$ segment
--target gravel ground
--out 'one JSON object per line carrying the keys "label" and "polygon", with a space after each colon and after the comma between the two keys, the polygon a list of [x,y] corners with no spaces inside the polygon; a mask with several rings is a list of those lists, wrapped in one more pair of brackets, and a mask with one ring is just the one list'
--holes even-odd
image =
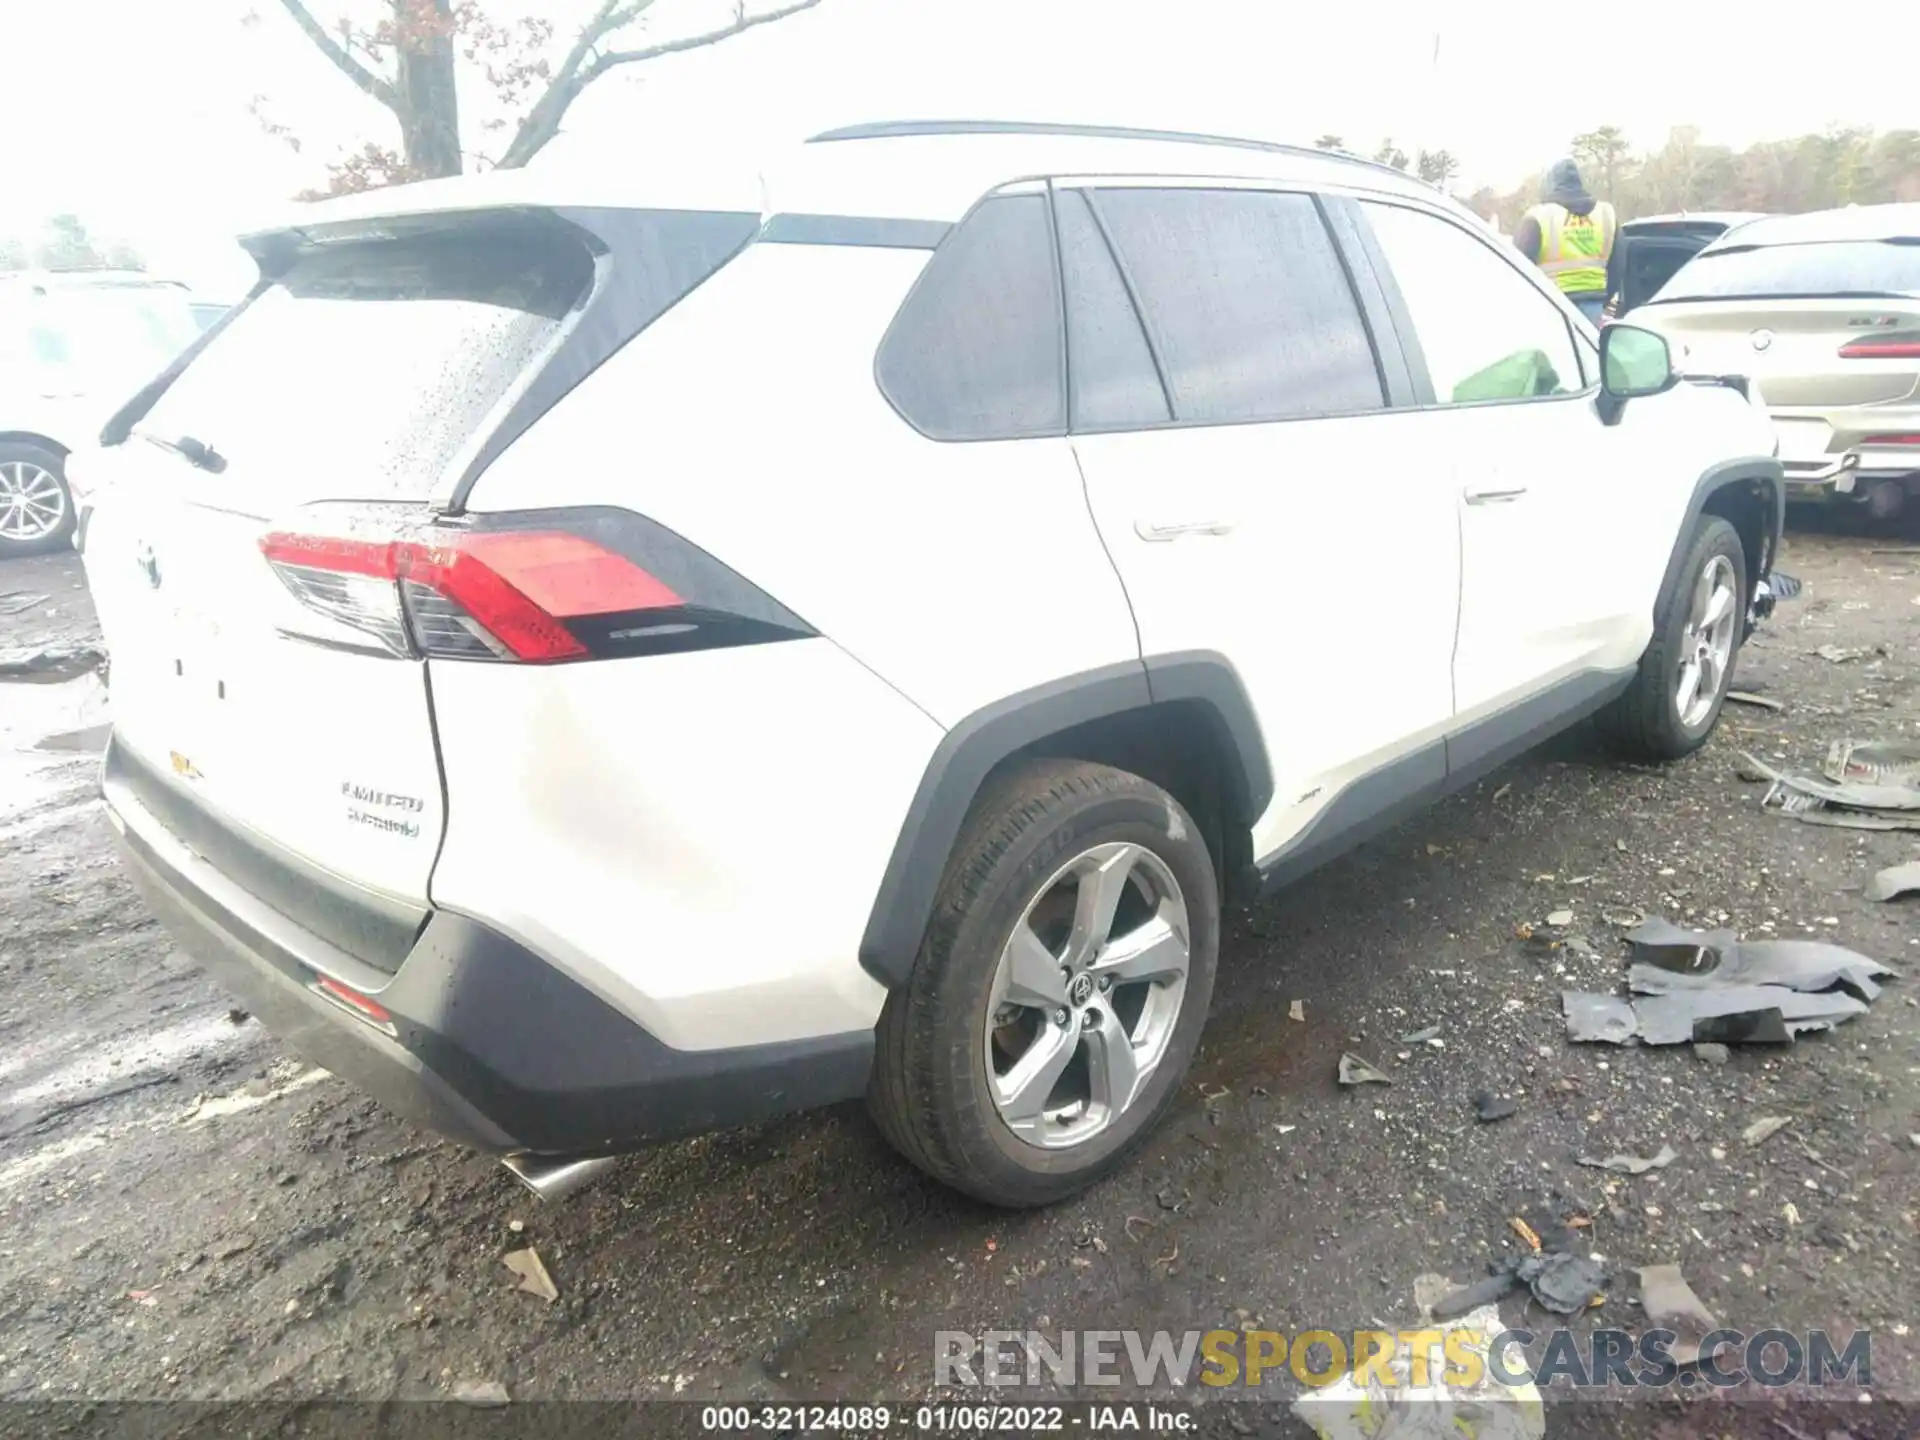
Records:
{"label": "gravel ground", "polygon": [[[1638,1324],[1633,1266],[1673,1261],[1725,1325],[1873,1332],[1873,1404],[1849,1404],[1843,1422],[1854,1437],[1912,1435],[1920,1254],[1920,989],[1897,980],[1861,1020],[1785,1049],[1738,1050],[1722,1065],[1676,1050],[1573,1047],[1561,1035],[1559,990],[1619,988],[1621,921],[1647,912],[1757,935],[1829,938],[1912,972],[1920,941],[1910,909],[1864,898],[1871,873],[1914,854],[1916,837],[1822,829],[1762,814],[1737,752],[1813,767],[1835,737],[1919,739],[1920,553],[1885,553],[1886,541],[1795,534],[1782,564],[1808,584],[1745,652],[1739,683],[1785,702],[1783,712],[1734,706],[1705,754],[1666,771],[1608,765],[1577,736],[1558,741],[1229,926],[1211,1028],[1180,1105],[1128,1170],[1074,1202],[1014,1217],[958,1200],[895,1159],[855,1107],[656,1149],[564,1204],[542,1207],[492,1164],[413,1129],[283,1050],[174,950],[118,869],[91,775],[105,699],[97,676],[0,688],[0,1400],[439,1398],[465,1382],[499,1382],[516,1399],[879,1399],[928,1394],[936,1329],[1392,1328],[1415,1320],[1412,1284],[1425,1271],[1469,1281],[1517,1244],[1509,1217],[1591,1216],[1583,1237],[1616,1271],[1595,1323]],[[1826,1435],[1810,1410],[1687,1406],[1680,1416],[1554,1405],[1551,1434]],[[0,566],[0,608],[47,596],[0,622],[0,646],[88,640],[92,621],[74,556]],[[501,1255],[534,1244],[561,1292],[554,1304],[514,1290]],[[1565,908],[1591,949],[1528,947],[1515,930]],[[1652,1153],[1668,1144],[1673,1164],[1635,1179],[1577,1165],[1577,1156]],[[1332,1077],[1346,1049],[1379,1063],[1395,1084],[1343,1091]],[[1518,1102],[1512,1119],[1479,1125],[1471,1101],[1484,1090]],[[1741,1132],[1766,1115],[1793,1123],[1756,1147]],[[1842,664],[1812,654],[1821,644],[1869,650]],[[1433,1044],[1398,1038],[1437,1025]]]}

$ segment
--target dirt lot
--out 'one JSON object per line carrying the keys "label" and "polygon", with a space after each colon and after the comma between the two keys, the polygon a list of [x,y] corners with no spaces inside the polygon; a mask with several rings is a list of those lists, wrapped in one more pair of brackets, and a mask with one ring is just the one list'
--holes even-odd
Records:
{"label": "dirt lot", "polygon": [[[427,1399],[472,1381],[500,1381],[515,1398],[899,1398],[928,1391],[936,1329],[1359,1327],[1410,1323],[1414,1277],[1435,1270],[1466,1281],[1515,1244],[1509,1216],[1583,1212],[1617,1279],[1596,1319],[1635,1325],[1633,1265],[1672,1260],[1725,1325],[1872,1332],[1875,1404],[1848,1407],[1854,1436],[1909,1434],[1897,1401],[1920,1396],[1915,1285],[1920,1279],[1920,936],[1909,909],[1864,898],[1869,875],[1914,853],[1916,837],[1815,828],[1758,812],[1759,788],[1737,778],[1737,751],[1811,767],[1835,737],[1920,738],[1920,554],[1882,554],[1883,541],[1795,535],[1782,565],[1808,584],[1746,651],[1739,683],[1785,702],[1785,712],[1736,707],[1705,754],[1665,772],[1606,765],[1574,739],[1531,757],[1230,926],[1210,1034],[1176,1113],[1131,1168],[1077,1202],[1013,1217],[957,1200],[893,1158],[856,1108],[658,1149],[563,1205],[541,1207],[492,1164],[421,1134],[285,1052],[176,953],[118,870],[92,781],[104,697],[97,676],[0,690],[0,1398]],[[1860,1021],[1782,1050],[1740,1050],[1723,1066],[1674,1050],[1569,1046],[1560,1029],[1561,988],[1616,989],[1624,975],[1618,921],[1645,912],[1757,934],[1832,938],[1906,970]],[[0,623],[0,647],[92,634],[77,563],[63,556],[0,567],[0,610],[46,595]],[[1825,1435],[1806,1413],[1725,1406],[1671,1423],[1675,1434]],[[1563,908],[1594,950],[1531,954],[1514,930]],[[533,1243],[561,1291],[557,1304],[514,1291],[501,1254]],[[1664,1142],[1679,1158],[1638,1179],[1578,1166],[1576,1156],[1655,1153]],[[1344,1092],[1333,1082],[1337,1055],[1351,1048],[1384,1066],[1396,1084]],[[1597,1433],[1613,1407],[1555,1407],[1554,1433]],[[1477,1125],[1470,1098],[1484,1089],[1520,1102],[1513,1119]],[[1764,1115],[1793,1124],[1755,1148],[1740,1133]],[[1823,644],[1876,650],[1841,664],[1810,653]],[[1436,1044],[1397,1038],[1437,1024]]]}

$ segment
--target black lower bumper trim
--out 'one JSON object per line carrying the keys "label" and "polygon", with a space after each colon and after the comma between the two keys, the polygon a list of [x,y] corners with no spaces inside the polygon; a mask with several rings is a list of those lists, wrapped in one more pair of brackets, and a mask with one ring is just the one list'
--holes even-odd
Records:
{"label": "black lower bumper trim", "polygon": [[288,1046],[409,1119],[484,1151],[576,1156],[619,1153],[647,1143],[746,1125],[858,1097],[866,1090],[873,1052],[872,1030],[721,1050],[689,1051],[668,1046],[598,996],[515,941],[467,917],[436,911],[389,983],[372,992],[394,1021],[388,1034],[313,989],[322,972],[302,963],[290,945],[263,945],[259,928],[229,909],[122,818],[127,865],[172,936]]}

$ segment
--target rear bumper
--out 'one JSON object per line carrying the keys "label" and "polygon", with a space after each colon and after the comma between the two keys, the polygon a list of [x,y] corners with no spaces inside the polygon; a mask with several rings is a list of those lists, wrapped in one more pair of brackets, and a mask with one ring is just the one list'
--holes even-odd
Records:
{"label": "rear bumper", "polygon": [[[411,1121],[486,1152],[574,1156],[618,1153],[650,1142],[750,1124],[864,1094],[872,1057],[872,1031],[718,1050],[674,1050],[522,945],[473,920],[441,910],[433,913],[397,972],[369,990],[366,970],[250,894],[181,842],[116,774],[110,746],[104,792],[129,871],[175,940],[288,1046]],[[392,1021],[379,1026],[323,994],[320,979],[329,978],[377,1001]]]}

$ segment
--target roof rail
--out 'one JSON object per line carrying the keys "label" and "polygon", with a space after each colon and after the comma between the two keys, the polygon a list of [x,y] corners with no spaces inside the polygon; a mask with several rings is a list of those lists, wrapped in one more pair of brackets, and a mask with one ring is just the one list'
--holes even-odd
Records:
{"label": "roof rail", "polygon": [[1414,178],[1396,167],[1341,151],[1330,151],[1287,143],[1205,133],[1120,126],[1088,125],[1070,123],[984,120],[907,120],[861,123],[831,129],[809,137],[807,143],[918,136],[1002,134],[1017,135],[1050,135],[1166,142],[1216,146],[1341,161],[1391,173],[1404,179]]}

